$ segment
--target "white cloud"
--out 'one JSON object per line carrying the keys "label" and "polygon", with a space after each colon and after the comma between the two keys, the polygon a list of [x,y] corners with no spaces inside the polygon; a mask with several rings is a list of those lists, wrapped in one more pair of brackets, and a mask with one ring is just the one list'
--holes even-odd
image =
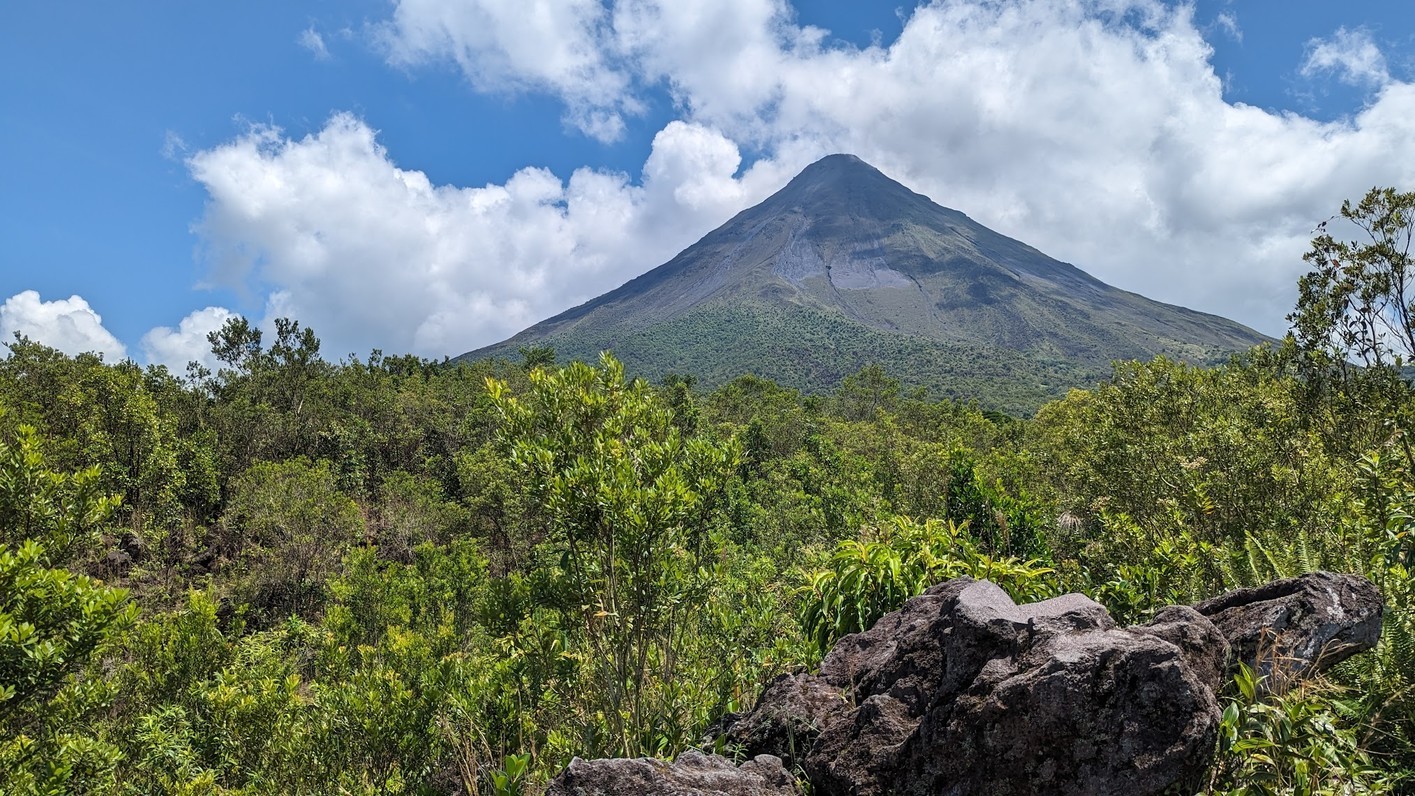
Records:
{"label": "white cloud", "polygon": [[542,90],[558,94],[567,102],[567,120],[589,135],[604,141],[616,141],[624,132],[624,116],[640,113],[643,107],[629,92],[629,77],[615,65],[613,56],[601,45],[609,15],[598,0],[399,0],[390,21],[382,27],[380,37],[391,63],[407,66],[446,60],[454,62],[476,88],[486,91]]}
{"label": "white cloud", "polygon": [[164,134],[164,141],[160,151],[161,156],[166,159],[173,160],[179,160],[184,157],[189,148],[187,144],[179,134],[171,130],[167,130]]}
{"label": "white cloud", "polygon": [[1384,55],[1366,30],[1350,30],[1340,27],[1330,39],[1315,38],[1308,42],[1306,58],[1301,68],[1301,75],[1308,77],[1324,74],[1333,74],[1343,82],[1356,86],[1382,86],[1391,81]]}
{"label": "white cloud", "polygon": [[268,127],[259,127],[229,144],[198,153],[188,161],[191,172],[210,194],[207,211],[198,228],[216,282],[269,290],[267,317],[292,316],[317,330],[330,357],[379,349],[435,356],[457,353],[495,341],[541,319],[609,289],[663,261],[752,200],[763,198],[785,175],[757,168],[734,180],[739,157],[735,145],[707,128],[676,122],[658,134],[641,185],[631,184],[625,175],[579,169],[565,182],[544,169],[524,168],[503,185],[469,188],[434,184],[421,172],[399,169],[363,121],[341,113],[316,134],[295,141]]}
{"label": "white cloud", "polygon": [[[683,116],[660,130],[639,176],[579,170],[566,177],[527,167],[502,186],[433,185],[423,173],[400,169],[363,120],[340,114],[316,135],[293,141],[274,128],[260,128],[188,160],[211,199],[200,229],[216,277],[269,292],[269,313],[293,313],[321,333],[331,356],[379,348],[438,356],[484,345],[619,284],[666,259],[716,225],[776,189],[805,164],[832,151],[854,152],[916,190],[1128,290],[1242,320],[1269,333],[1282,333],[1313,225],[1372,185],[1415,186],[1415,86],[1390,79],[1356,117],[1332,123],[1226,102],[1190,8],[1146,0],[941,0],[913,11],[895,42],[863,48],[828,45],[821,31],[799,26],[782,0],[620,0],[612,4],[532,5],[518,16],[490,0],[468,4],[403,0],[385,31],[391,56],[404,63],[449,61],[485,91],[518,88],[562,96],[573,118],[605,114],[623,123],[647,86],[667,86]],[[761,154],[740,175],[743,149]]]}
{"label": "white cloud", "polygon": [[296,42],[312,53],[316,60],[323,61],[329,60],[331,56],[323,37],[318,31],[311,27],[303,30]]}
{"label": "white cloud", "polygon": [[127,350],[102,324],[102,318],[82,297],[75,295],[65,299],[44,302],[35,290],[26,290],[8,298],[0,307],[0,341],[9,342],[17,332],[35,341],[72,355],[87,352],[103,354],[109,362],[124,359]]}
{"label": "white cloud", "polygon": [[781,78],[798,58],[819,52],[824,30],[798,27],[792,24],[793,10],[784,0],[622,0],[614,4],[615,41],[607,46],[630,55],[648,80],[666,80],[678,101],[696,116],[751,129],[771,120],[772,104],[781,98]]}
{"label": "white cloud", "polygon": [[767,0],[733,0],[739,17],[759,19],[753,45],[732,49],[696,40],[691,20],[708,1],[634,2],[665,18],[664,35],[639,37],[653,52],[644,58],[684,96],[692,118],[787,161],[831,151],[852,151],[919,191],[1123,287],[1165,300],[1236,317],[1273,334],[1282,332],[1313,225],[1371,185],[1415,183],[1415,99],[1409,86],[1392,84],[1355,120],[1330,124],[1226,102],[1209,58],[1213,51],[1193,22],[1191,9],[1142,0],[1032,0],[1016,3],[940,1],[915,10],[890,46],[859,49],[821,46],[811,31],[793,27],[778,3]]}
{"label": "white cloud", "polygon": [[1243,40],[1243,32],[1238,22],[1236,14],[1229,12],[1222,12],[1217,15],[1215,22],[1217,26],[1226,33],[1234,40],[1241,43]]}
{"label": "white cloud", "polygon": [[195,361],[214,371],[220,366],[212,354],[207,335],[219,329],[235,314],[223,307],[208,307],[189,314],[180,321],[177,329],[166,327],[156,327],[142,336],[141,347],[147,363],[166,365],[171,372],[178,374],[184,373],[188,363]]}

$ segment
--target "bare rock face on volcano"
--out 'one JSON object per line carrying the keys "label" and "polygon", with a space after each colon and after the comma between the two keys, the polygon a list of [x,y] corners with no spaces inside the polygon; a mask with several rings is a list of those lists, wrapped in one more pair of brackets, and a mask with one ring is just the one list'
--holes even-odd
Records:
{"label": "bare rock face on volcano", "polygon": [[997,408],[1028,411],[1047,399],[1106,376],[1111,361],[1167,355],[1195,362],[1215,361],[1264,340],[1257,332],[1225,319],[1153,301],[1113,287],[906,188],[852,155],[831,155],[810,166],[771,198],[741,213],[668,262],[606,294],[534,326],[504,342],[466,354],[463,358],[509,357],[528,344],[552,345],[563,358],[594,359],[600,350],[612,350],[634,372],[654,378],[668,372],[692,373],[709,386],[749,372],[807,391],[829,389],[867,363],[880,363],[901,379],[939,394],[976,398]]}

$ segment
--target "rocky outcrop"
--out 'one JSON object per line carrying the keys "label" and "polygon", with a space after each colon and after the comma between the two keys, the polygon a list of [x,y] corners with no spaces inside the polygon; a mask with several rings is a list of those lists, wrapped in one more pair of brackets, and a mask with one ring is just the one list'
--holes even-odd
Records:
{"label": "rocky outcrop", "polygon": [[829,796],[923,796],[927,794],[1155,794],[1198,790],[1212,760],[1220,717],[1216,693],[1238,662],[1283,662],[1289,674],[1311,674],[1374,644],[1380,630],[1381,602],[1373,586],[1354,576],[1315,573],[1217,597],[1193,607],[1166,607],[1147,625],[1118,628],[1102,606],[1077,593],[1019,606],[993,583],[962,578],[935,587],[879,620],[870,630],[840,639],[817,673],[781,676],[769,683],[753,710],[719,724],[726,741],[753,759],[739,769],[724,759],[692,753],[671,764],[652,761],[576,761],[552,786],[551,794],[684,794],[789,793],[793,790],[733,790],[729,787],[793,787],[782,763],[807,775],[814,793]]}
{"label": "rocky outcrop", "polygon": [[1379,592],[1370,581],[1355,575],[1315,572],[1225,594],[1195,605],[1194,609],[1210,619],[1231,642],[1234,660],[1246,663],[1271,682],[1311,676],[1376,645],[1381,629],[1383,605]]}
{"label": "rocky outcrop", "polygon": [[[829,795],[972,793],[1159,793],[1173,786],[1196,788],[1207,769],[1220,719],[1212,679],[1223,669],[1228,644],[1204,617],[1191,616],[1205,627],[1182,647],[1166,639],[1175,619],[1154,628],[1118,629],[1103,607],[1081,595],[1069,595],[1020,607],[991,582],[959,579],[938,586],[876,623],[869,631],[843,638],[823,662],[816,685],[798,684],[799,691],[827,685],[841,695],[838,712],[824,721],[804,767],[817,792]],[[751,726],[759,712],[782,712],[764,697],[757,709],[737,723]],[[735,726],[728,729],[728,740],[744,743]]]}
{"label": "rocky outcrop", "polygon": [[602,796],[608,794],[642,796],[801,796],[795,781],[785,770],[780,760],[768,755],[761,755],[738,766],[722,757],[689,750],[672,763],[646,758],[585,761],[577,758],[549,786],[545,796]]}

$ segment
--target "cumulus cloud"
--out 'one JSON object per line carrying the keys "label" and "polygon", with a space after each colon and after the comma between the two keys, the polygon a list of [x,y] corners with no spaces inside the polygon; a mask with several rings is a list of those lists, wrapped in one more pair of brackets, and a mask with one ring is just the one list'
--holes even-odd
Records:
{"label": "cumulus cloud", "polygon": [[380,39],[392,64],[408,66],[446,60],[455,63],[476,88],[488,91],[542,90],[557,94],[567,101],[567,120],[589,135],[604,141],[615,141],[624,134],[624,115],[638,114],[643,106],[629,93],[630,79],[604,45],[609,14],[598,0],[399,0],[390,20],[380,28]]}
{"label": "cumulus cloud", "polygon": [[26,290],[8,298],[0,307],[0,339],[9,342],[17,332],[35,341],[72,355],[87,352],[100,353],[110,361],[122,360],[126,354],[125,346],[102,325],[102,318],[82,297],[75,295],[67,299],[44,301],[36,290]]}
{"label": "cumulus cloud", "polygon": [[[1328,122],[1226,102],[1210,61],[1212,51],[1187,8],[1149,0],[943,0],[913,10],[895,41],[862,48],[832,42],[818,29],[798,25],[783,0],[631,0],[534,4],[518,16],[493,1],[402,0],[384,31],[391,58],[456,64],[484,91],[519,87],[563,97],[570,116],[603,112],[623,121],[647,88],[666,87],[682,117],[663,127],[637,176],[580,169],[567,176],[527,167],[501,186],[434,185],[420,172],[401,169],[364,120],[337,115],[319,133],[296,141],[267,126],[190,158],[190,169],[211,196],[200,230],[215,276],[266,291],[270,313],[293,313],[325,336],[331,354],[380,348],[452,355],[496,340],[655,266],[731,215],[766,196],[812,160],[834,151],[854,152],[914,189],[1125,289],[1239,319],[1274,335],[1282,332],[1313,225],[1373,184],[1415,185],[1415,87],[1389,78],[1364,110],[1350,119]],[[1371,62],[1347,61],[1342,74],[1379,74]],[[742,151],[756,153],[744,171]]]}
{"label": "cumulus cloud", "polygon": [[636,184],[625,175],[580,169],[564,181],[544,169],[526,168],[503,184],[475,188],[433,184],[424,173],[399,168],[364,121],[340,113],[316,134],[296,140],[271,127],[257,127],[231,143],[198,153],[188,161],[191,172],[210,194],[207,211],[198,228],[216,282],[268,291],[267,317],[292,316],[313,327],[335,357],[377,348],[435,356],[458,353],[500,339],[540,319],[611,288],[661,262],[754,199],[765,197],[782,176],[762,167],[734,179],[740,159],[735,145],[710,129],[676,121],[658,134],[643,179]]}
{"label": "cumulus cloud", "polygon": [[1331,38],[1315,38],[1308,42],[1306,57],[1300,71],[1303,76],[1311,77],[1323,74],[1331,74],[1347,84],[1358,86],[1383,86],[1391,80],[1384,55],[1366,30],[1350,30],[1340,27]]}
{"label": "cumulus cloud", "polygon": [[174,373],[183,373],[188,363],[195,361],[214,371],[221,365],[211,353],[211,346],[207,339],[208,334],[219,329],[236,314],[223,307],[208,307],[191,313],[182,319],[176,329],[169,327],[157,327],[144,334],[140,346],[148,364],[164,365]]}

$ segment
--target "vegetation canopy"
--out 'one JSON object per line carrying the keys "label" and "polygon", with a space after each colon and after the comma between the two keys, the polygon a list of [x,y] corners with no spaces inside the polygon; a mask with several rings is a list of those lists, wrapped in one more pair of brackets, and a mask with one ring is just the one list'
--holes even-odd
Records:
{"label": "vegetation canopy", "polygon": [[1408,792],[1415,787],[1415,455],[1415,399],[1402,370],[1414,352],[1407,270],[1414,195],[1378,190],[1341,213],[1368,237],[1345,242],[1319,231],[1289,337],[1209,368],[1168,357],[1116,363],[1103,383],[1050,401],[1027,420],[907,389],[887,362],[848,368],[838,390],[808,395],[766,374],[674,373],[651,384],[613,356],[562,364],[547,344],[524,345],[517,358],[451,364],[381,354],[328,363],[312,330],[282,319],[268,348],[258,328],[237,317],[210,338],[221,368],[183,374],[61,353],[18,336],[0,363],[0,792],[8,794],[531,794],[575,756],[670,756],[714,738],[719,717],[746,708],[773,676],[814,666],[829,647],[939,581],[961,575],[993,580],[1021,602],[1078,590],[1104,604],[1119,622],[1144,622],[1163,607],[1318,568],[1363,574],[1379,585],[1388,606],[1381,646],[1298,688],[1243,670],[1227,690],[1211,794]]}

